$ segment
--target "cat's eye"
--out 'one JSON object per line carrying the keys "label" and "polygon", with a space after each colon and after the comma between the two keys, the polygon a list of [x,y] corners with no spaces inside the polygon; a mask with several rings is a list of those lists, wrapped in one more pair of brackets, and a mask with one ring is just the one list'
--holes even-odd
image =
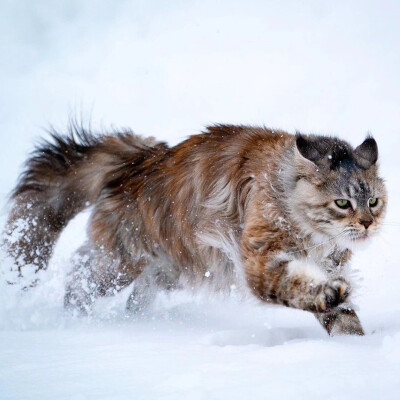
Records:
{"label": "cat's eye", "polygon": [[368,201],[369,208],[370,207],[375,207],[378,203],[378,199],[376,198],[370,198]]}
{"label": "cat's eye", "polygon": [[337,199],[339,200],[335,200],[335,204],[340,208],[345,209],[347,209],[351,207],[351,202],[349,200],[343,199]]}

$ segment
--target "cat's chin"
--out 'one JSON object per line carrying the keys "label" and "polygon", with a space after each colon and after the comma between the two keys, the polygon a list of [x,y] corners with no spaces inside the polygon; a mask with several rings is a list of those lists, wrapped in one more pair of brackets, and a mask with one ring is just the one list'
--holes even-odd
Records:
{"label": "cat's chin", "polygon": [[358,249],[366,248],[372,241],[372,239],[373,235],[371,234],[367,235],[362,235],[357,238],[352,240],[353,246],[354,247]]}
{"label": "cat's chin", "polygon": [[371,235],[368,235],[364,234],[366,235],[361,235],[355,238],[347,238],[342,241],[346,243],[346,247],[353,250],[354,249],[363,249],[367,247],[368,247],[371,242]]}

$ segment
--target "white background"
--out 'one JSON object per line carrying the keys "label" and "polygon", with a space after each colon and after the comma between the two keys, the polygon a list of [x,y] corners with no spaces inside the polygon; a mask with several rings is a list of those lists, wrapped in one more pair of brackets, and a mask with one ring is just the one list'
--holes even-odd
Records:
{"label": "white background", "polygon": [[[49,270],[43,275],[43,285],[33,293],[21,294],[2,283],[0,287],[0,399],[202,399],[285,398],[332,399],[399,399],[400,333],[399,211],[400,87],[400,1],[98,1],[0,0],[0,193],[2,205],[16,181],[25,157],[50,124],[63,130],[72,115],[100,130],[109,127],[130,127],[137,133],[156,136],[173,144],[211,124],[220,122],[261,125],[288,130],[338,135],[357,146],[370,131],[379,143],[381,170],[389,189],[389,211],[382,234],[352,262],[363,280],[357,292],[360,315],[368,335],[363,338],[328,338],[310,315],[299,311],[261,306],[250,299],[224,298],[202,293],[194,297],[186,293],[160,297],[153,311],[138,321],[126,321],[123,316],[124,292],[118,298],[101,300],[91,321],[70,321],[62,315],[63,284],[71,252],[84,239],[86,215],[77,216],[62,237]],[[5,260],[0,267],[6,277],[8,268]]]}

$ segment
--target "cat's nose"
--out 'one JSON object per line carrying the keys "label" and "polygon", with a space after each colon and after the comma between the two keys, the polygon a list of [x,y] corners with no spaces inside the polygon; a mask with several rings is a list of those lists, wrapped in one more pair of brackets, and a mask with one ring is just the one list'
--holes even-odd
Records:
{"label": "cat's nose", "polygon": [[361,224],[366,228],[364,229],[368,229],[368,228],[372,223],[374,221],[368,220],[360,220],[360,224]]}

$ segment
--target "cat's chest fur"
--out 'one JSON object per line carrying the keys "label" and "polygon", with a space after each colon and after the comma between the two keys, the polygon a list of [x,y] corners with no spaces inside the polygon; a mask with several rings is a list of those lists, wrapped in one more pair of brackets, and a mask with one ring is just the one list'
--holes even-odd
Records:
{"label": "cat's chest fur", "polygon": [[343,269],[349,260],[351,256],[351,251],[348,249],[344,249],[334,245],[328,243],[328,244],[312,247],[305,251],[300,258],[304,262],[318,268],[327,275],[331,277],[339,276],[343,273]]}

